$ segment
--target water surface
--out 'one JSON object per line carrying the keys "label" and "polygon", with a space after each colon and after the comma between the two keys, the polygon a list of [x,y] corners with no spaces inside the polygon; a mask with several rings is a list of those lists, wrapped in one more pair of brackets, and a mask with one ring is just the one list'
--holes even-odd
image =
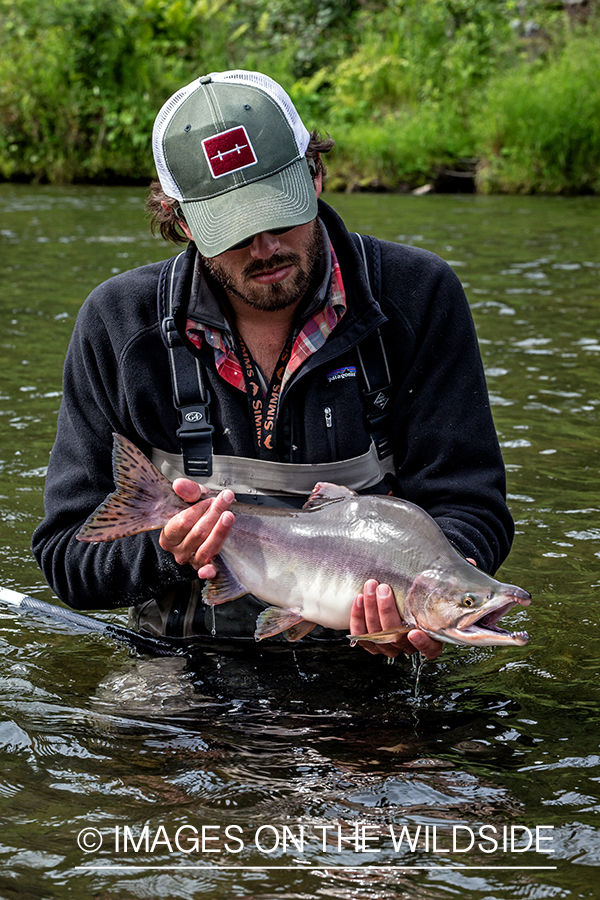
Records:
{"label": "water surface", "polygon": [[[193,662],[145,657],[96,635],[78,634],[62,624],[0,608],[0,897],[54,898],[256,897],[298,898],[579,898],[596,896],[600,801],[598,611],[600,524],[598,433],[600,329],[600,204],[597,198],[570,199],[428,196],[337,195],[329,198],[352,229],[428,248],[451,262],[467,289],[481,344],[495,418],[507,465],[510,505],[517,523],[515,546],[500,575],[531,590],[534,604],[510,616],[515,629],[527,628],[532,642],[521,650],[446,648],[440,660],[423,667],[417,693],[410,663],[388,666],[356,651],[214,650]],[[0,186],[0,433],[1,585],[53,600],[29,553],[30,534],[42,514],[43,479],[60,400],[62,362],[77,311],[88,290],[112,274],[177,252],[149,235],[139,189]],[[97,828],[104,844],[94,852],[92,831],[81,850],[76,839],[84,828]],[[545,853],[521,850],[536,827]],[[98,618],[126,623],[125,613],[99,613]],[[478,834],[483,826],[499,840],[496,848]],[[393,846],[406,826],[402,847]]]}

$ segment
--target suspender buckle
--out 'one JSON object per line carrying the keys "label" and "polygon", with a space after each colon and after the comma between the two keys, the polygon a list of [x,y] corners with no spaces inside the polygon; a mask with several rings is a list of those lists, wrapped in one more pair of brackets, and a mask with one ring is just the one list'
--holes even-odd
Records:
{"label": "suspender buckle", "polygon": [[167,316],[162,319],[161,326],[163,336],[167,344],[167,346],[172,348],[174,346],[181,345],[181,339],[177,330],[173,316]]}
{"label": "suspender buckle", "polygon": [[207,395],[205,403],[200,403],[188,406],[180,407],[179,412],[181,425],[177,431],[177,435],[181,443],[183,454],[184,468],[185,474],[195,478],[206,478],[212,476],[212,434],[215,428],[208,422],[208,406],[211,398]]}
{"label": "suspender buckle", "polygon": [[372,436],[376,449],[378,457],[381,461],[392,454],[393,449],[389,435],[384,434],[378,437],[377,433],[373,433]]}
{"label": "suspender buckle", "polygon": [[389,430],[389,422],[391,410],[390,396],[392,385],[369,392],[363,391],[367,429],[376,447],[379,459],[384,459],[392,453],[392,448]]}

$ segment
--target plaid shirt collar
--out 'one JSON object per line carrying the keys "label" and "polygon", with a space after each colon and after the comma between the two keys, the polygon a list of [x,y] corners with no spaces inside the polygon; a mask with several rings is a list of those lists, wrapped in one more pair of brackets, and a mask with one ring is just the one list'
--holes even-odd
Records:
{"label": "plaid shirt collar", "polygon": [[[327,244],[329,251],[325,273],[323,280],[306,312],[293,345],[291,355],[283,378],[281,390],[283,391],[290,378],[303,362],[321,347],[346,312],[346,297],[340,269],[333,247],[327,236]],[[204,340],[213,348],[217,371],[229,384],[245,392],[246,387],[241,365],[236,353],[233,338],[223,319],[223,328],[216,325],[216,315],[208,315],[215,323],[199,322],[191,316],[186,321],[186,335],[193,345],[200,349]],[[324,304],[322,298],[324,294],[326,298]],[[192,293],[195,293],[193,284]]]}

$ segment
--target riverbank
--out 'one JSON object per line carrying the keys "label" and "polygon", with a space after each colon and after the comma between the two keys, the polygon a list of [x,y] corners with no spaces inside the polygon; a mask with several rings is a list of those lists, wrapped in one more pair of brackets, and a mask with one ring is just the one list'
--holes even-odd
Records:
{"label": "riverbank", "polygon": [[577,4],[552,0],[520,2],[489,0],[360,0],[329,0],[326,6],[313,0],[202,0],[42,0],[33,7],[24,0],[0,0],[0,179],[31,182],[147,183],[154,175],[150,136],[155,114],[169,94],[201,73],[226,68],[255,68],[276,78],[288,91],[307,125],[332,134],[337,143],[328,160],[328,190],[336,191],[474,190],[484,193],[563,194],[600,193],[600,23],[597,0]]}

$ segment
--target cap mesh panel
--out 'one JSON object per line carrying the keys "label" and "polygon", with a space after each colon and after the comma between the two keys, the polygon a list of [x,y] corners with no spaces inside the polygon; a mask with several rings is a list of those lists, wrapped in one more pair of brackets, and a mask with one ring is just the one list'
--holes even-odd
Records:
{"label": "cap mesh panel", "polygon": [[171,119],[183,101],[198,88],[199,78],[195,80],[175,93],[163,106],[158,114],[153,127],[152,145],[158,177],[165,194],[178,200],[182,200],[183,196],[171,174],[164,156],[163,145],[163,137]]}

